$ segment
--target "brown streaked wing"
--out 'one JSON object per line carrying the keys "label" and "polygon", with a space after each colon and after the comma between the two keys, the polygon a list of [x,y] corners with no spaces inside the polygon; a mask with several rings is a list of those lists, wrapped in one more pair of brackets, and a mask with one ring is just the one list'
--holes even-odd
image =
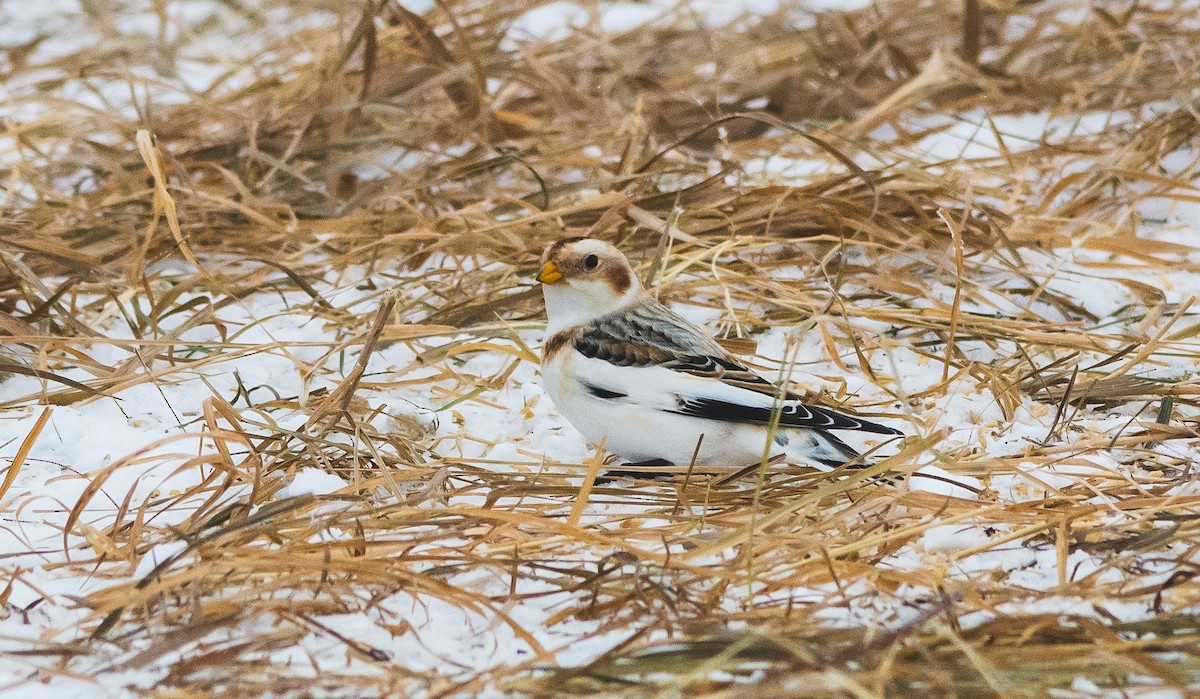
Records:
{"label": "brown streaked wing", "polygon": [[[584,327],[575,341],[575,349],[585,356],[602,360],[620,366],[660,366],[698,376],[715,379],[737,387],[773,396],[779,387],[755,373],[730,355],[714,340],[686,320],[651,298],[647,298],[622,312],[600,318]],[[799,398],[787,391],[784,396],[787,400]]]}

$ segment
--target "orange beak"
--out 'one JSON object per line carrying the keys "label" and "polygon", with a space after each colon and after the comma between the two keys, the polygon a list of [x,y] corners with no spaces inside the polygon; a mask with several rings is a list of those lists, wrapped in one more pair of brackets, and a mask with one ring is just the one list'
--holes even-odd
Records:
{"label": "orange beak", "polygon": [[541,268],[536,278],[540,282],[548,285],[552,285],[562,280],[563,276],[561,272],[553,261],[547,261]]}

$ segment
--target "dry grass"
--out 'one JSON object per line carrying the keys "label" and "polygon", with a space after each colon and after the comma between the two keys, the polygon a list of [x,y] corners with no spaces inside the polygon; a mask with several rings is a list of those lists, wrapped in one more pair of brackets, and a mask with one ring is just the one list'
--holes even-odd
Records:
{"label": "dry grass", "polygon": [[[1159,239],[1135,208],[1148,200],[1194,202],[1200,33],[1190,2],[1108,3],[1064,17],[1063,3],[881,2],[860,12],[819,14],[807,29],[792,6],[731,31],[699,28],[684,3],[673,22],[613,35],[585,25],[559,41],[502,41],[511,21],[539,1],[447,1],[420,17],[395,4],[270,0],[258,8],[229,1],[191,32],[123,33],[107,3],[91,3],[86,25],[98,40],[40,61],[36,43],[8,48],[2,67],[12,110],[4,136],[19,155],[0,168],[0,325],[3,371],[41,377],[44,388],[0,407],[83,405],[133,389],[236,368],[238,359],[300,346],[224,327],[221,314],[253,295],[302,291],[312,302],[290,309],[333,330],[313,360],[295,360],[307,376],[341,381],[337,390],[265,399],[214,393],[185,420],[190,456],[171,467],[204,475],[184,493],[112,502],[102,526],[92,526],[106,478],[157,458],[139,452],[98,472],[67,518],[58,569],[110,582],[77,602],[91,613],[76,641],[29,645],[46,674],[164,668],[149,695],[171,697],[235,694],[470,696],[491,686],[529,695],[736,696],[752,681],[762,696],[1044,696],[1082,676],[1109,688],[1200,683],[1197,569],[1200,497],[1178,491],[1194,475],[1200,384],[1189,375],[1149,379],[1145,370],[1198,359],[1196,310],[1145,281],[1125,280],[1130,302],[1106,318],[1052,287],[1043,262],[1082,252],[1100,280],[1194,271],[1193,248]],[[911,437],[872,470],[837,480],[786,467],[761,480],[697,473],[658,485],[596,484],[577,509],[583,465],[453,458],[415,417],[382,432],[370,420],[380,405],[418,392],[449,421],[455,401],[484,401],[535,354],[515,333],[537,325],[541,304],[529,277],[541,246],[568,233],[608,237],[638,258],[669,299],[714,307],[729,338],[800,325],[822,339],[838,371],[869,380],[876,400],[828,390],[819,399],[867,413],[907,415]],[[477,672],[422,670],[320,620],[330,615],[375,612],[395,635],[419,633],[384,600],[438,601],[483,616],[532,648],[527,661]],[[955,499],[875,482],[869,476],[931,464],[991,482],[1029,465],[1095,465],[1091,474],[1017,504],[984,489],[976,499]],[[981,120],[1002,144],[994,155],[933,162],[915,146],[923,138],[987,116],[1047,111],[1060,123],[1112,117],[1099,128],[1062,129],[1034,143]],[[1006,424],[979,426],[980,440],[1033,410],[1055,417],[1046,434],[1003,453],[947,438],[938,402],[965,390],[992,395]],[[564,668],[509,610],[563,592],[548,626],[580,620],[628,637],[586,668]],[[939,525],[994,526],[988,541],[910,570],[879,564]],[[1045,590],[1023,586],[1003,570],[960,570],[966,559],[1013,547],[1054,551],[1059,580]],[[208,90],[188,90],[178,70],[214,34],[254,47]],[[772,184],[746,164],[773,154],[825,162],[805,186]],[[290,476],[308,465],[344,475],[349,486],[333,496],[275,497]],[[276,660],[310,633],[344,643],[342,669]],[[900,350],[921,353],[944,377],[915,393],[885,365]],[[418,356],[389,374],[369,371],[364,359],[395,345]],[[151,546],[175,540],[187,545],[141,578],[130,574]],[[1095,406],[1125,410],[1127,427],[1100,433],[1087,420]],[[497,373],[477,376],[460,361],[477,352],[508,353]],[[472,570],[510,585],[503,595],[457,584]],[[427,271],[440,254],[504,263]],[[1100,569],[1078,577],[1067,563],[1077,550],[1097,556]],[[1130,602],[1154,613],[1129,623],[1106,607]],[[133,94],[138,113],[97,105],[119,93]],[[327,292],[371,279],[348,304]],[[1047,614],[1040,602],[1073,599],[1072,614]],[[208,328],[221,337],[198,348],[184,333]],[[275,418],[292,410],[309,417],[290,429]]]}

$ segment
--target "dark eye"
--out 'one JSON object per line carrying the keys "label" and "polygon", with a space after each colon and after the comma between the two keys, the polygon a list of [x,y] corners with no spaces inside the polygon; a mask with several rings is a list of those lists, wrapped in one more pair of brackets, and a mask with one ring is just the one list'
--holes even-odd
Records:
{"label": "dark eye", "polygon": [[587,269],[595,269],[598,265],[599,261],[598,256],[594,254],[590,254],[584,259],[584,264]]}

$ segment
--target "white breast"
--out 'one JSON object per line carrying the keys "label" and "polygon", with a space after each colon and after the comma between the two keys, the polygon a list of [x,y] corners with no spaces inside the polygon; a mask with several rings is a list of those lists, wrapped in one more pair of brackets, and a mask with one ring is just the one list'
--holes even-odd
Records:
{"label": "white breast", "polygon": [[[675,396],[662,386],[662,373],[670,370],[658,368],[617,367],[601,360],[587,358],[570,348],[564,348],[542,365],[544,386],[559,411],[592,444],[604,444],[605,448],[631,462],[637,462],[661,459],[682,466],[689,464],[703,434],[697,465],[722,468],[741,468],[761,460],[767,437],[766,430],[756,426],[707,420],[666,412],[674,406]],[[627,398],[600,398],[589,392],[584,382],[615,392],[627,394]]]}

